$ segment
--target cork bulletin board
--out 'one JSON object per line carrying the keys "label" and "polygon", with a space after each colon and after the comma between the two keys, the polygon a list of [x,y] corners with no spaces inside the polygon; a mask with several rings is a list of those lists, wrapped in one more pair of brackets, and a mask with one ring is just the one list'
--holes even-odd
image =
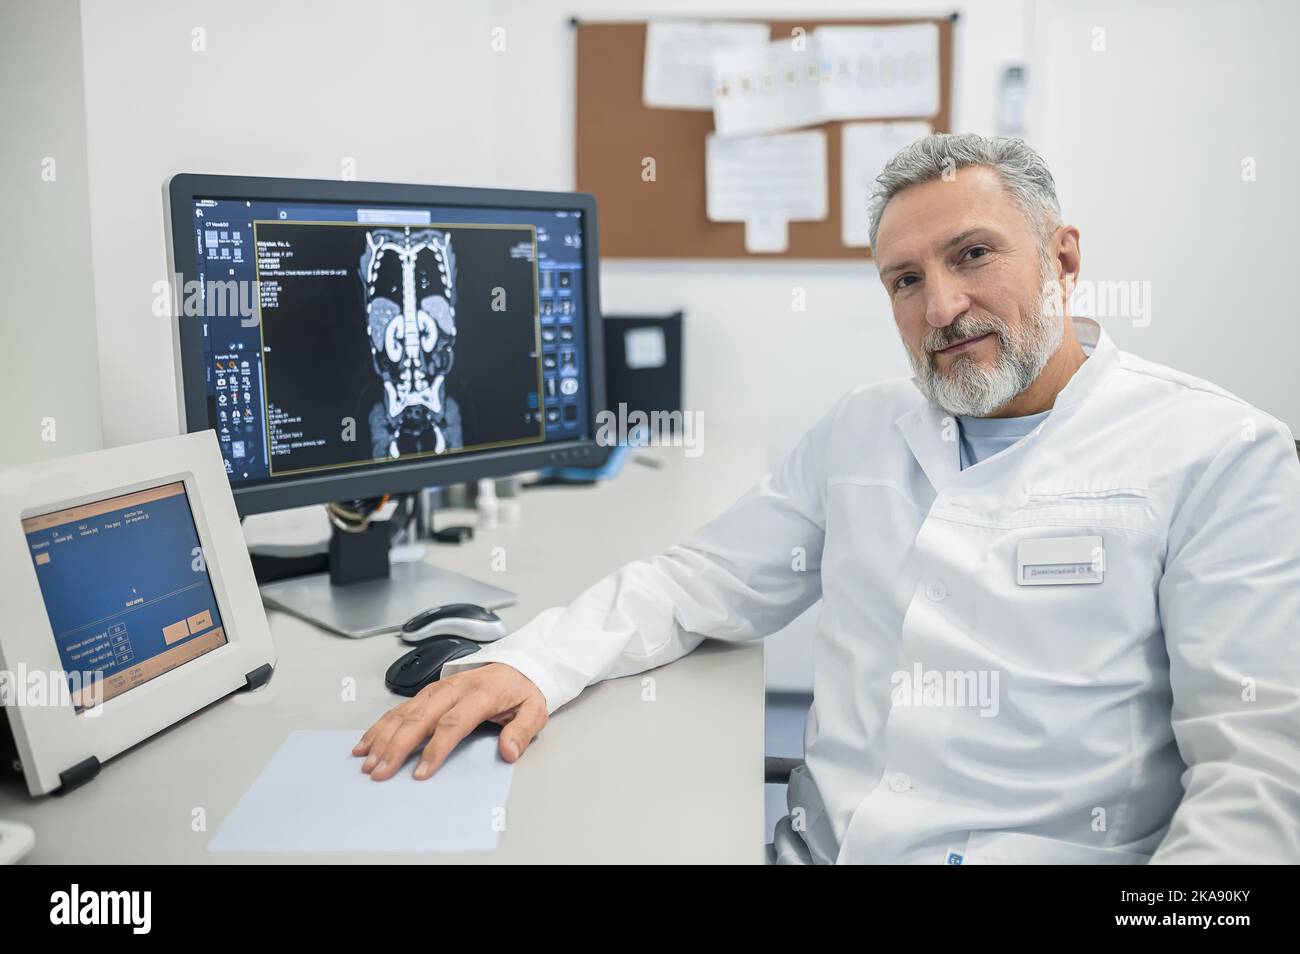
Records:
{"label": "cork bulletin board", "polygon": [[[706,216],[705,138],[713,131],[713,112],[646,107],[642,100],[646,22],[576,22],[576,189],[595,194],[599,209],[601,255],[607,258],[697,259],[788,259],[865,260],[870,249],[842,245],[840,172],[840,121],[815,126],[827,132],[827,218],[812,222],[790,221],[788,249],[782,253],[753,255],[745,251],[743,222],[710,222]],[[809,32],[820,26],[890,26],[933,22],[939,30],[939,110],[932,116],[890,118],[891,122],[927,120],[935,131],[949,131],[952,94],[954,16],[948,17],[836,19],[770,22],[773,39],[788,38],[798,26]],[[642,181],[642,158],[655,156],[656,180]]]}

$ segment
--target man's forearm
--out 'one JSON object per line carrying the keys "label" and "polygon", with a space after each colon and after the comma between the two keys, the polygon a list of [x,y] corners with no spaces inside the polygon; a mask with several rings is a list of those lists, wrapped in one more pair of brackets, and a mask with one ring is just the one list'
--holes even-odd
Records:
{"label": "man's forearm", "polygon": [[603,679],[638,673],[673,661],[693,650],[706,637],[683,627],[677,617],[675,600],[689,601],[674,578],[691,571],[692,557],[680,547],[664,554],[624,566],[589,588],[568,606],[546,609],[523,627],[473,655],[448,663],[444,669],[449,674],[493,662],[508,664],[532,680],[546,697],[548,712],[553,712],[579,694],[585,687]]}

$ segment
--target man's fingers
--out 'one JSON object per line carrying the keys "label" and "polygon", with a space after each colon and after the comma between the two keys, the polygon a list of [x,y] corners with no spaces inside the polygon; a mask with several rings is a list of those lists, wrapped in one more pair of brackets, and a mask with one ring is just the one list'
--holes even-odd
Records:
{"label": "man's fingers", "polygon": [[415,771],[415,778],[422,780],[431,776],[443,763],[452,750],[471,732],[498,711],[493,700],[482,693],[464,697],[437,720],[433,728],[433,737],[426,746]]}
{"label": "man's fingers", "polygon": [[380,781],[389,778],[399,770],[411,752],[428,737],[440,717],[456,704],[457,693],[442,686],[436,686],[426,695],[424,691],[400,709],[400,719],[395,721],[390,732],[376,741],[362,769],[370,774],[373,780]]}
{"label": "man's fingers", "polygon": [[400,710],[404,707],[399,705],[388,711],[363,734],[362,739],[353,747],[352,754],[356,756],[368,755],[377,740],[391,734],[396,722],[400,721]]}
{"label": "man's fingers", "polygon": [[503,758],[512,763],[516,761],[544,726],[548,719],[548,715],[545,703],[539,698],[530,697],[521,704],[513,718],[506,724],[499,737],[499,750]]}
{"label": "man's fingers", "polygon": [[394,723],[401,720],[400,713],[405,703],[389,710],[364,733],[361,739],[353,748],[352,754],[356,756],[363,756],[369,753],[376,739],[383,735],[390,734]]}
{"label": "man's fingers", "polygon": [[367,730],[352,750],[354,755],[366,757],[361,769],[378,782],[392,777],[403,765],[411,753],[427,739],[414,777],[425,780],[439,769],[456,746],[486,720],[506,726],[498,743],[503,757],[512,762],[518,758],[547,721],[546,701],[533,682],[511,666],[493,663],[473,672],[454,675],[429,686],[409,701],[389,711]]}

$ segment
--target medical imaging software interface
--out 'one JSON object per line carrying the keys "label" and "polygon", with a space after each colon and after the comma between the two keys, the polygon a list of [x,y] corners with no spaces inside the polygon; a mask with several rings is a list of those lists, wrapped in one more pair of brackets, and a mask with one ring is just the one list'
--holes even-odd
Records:
{"label": "medical imaging software interface", "polygon": [[97,701],[106,701],[225,644],[227,640],[183,481],[23,519],[23,528],[62,665],[78,713],[85,708],[81,687],[92,686]]}
{"label": "medical imaging software interface", "polygon": [[193,202],[197,276],[202,288],[208,420],[217,432],[228,475],[235,487],[335,469],[590,436],[583,274],[583,222],[580,210],[519,210],[477,207],[384,207],[203,197]]}

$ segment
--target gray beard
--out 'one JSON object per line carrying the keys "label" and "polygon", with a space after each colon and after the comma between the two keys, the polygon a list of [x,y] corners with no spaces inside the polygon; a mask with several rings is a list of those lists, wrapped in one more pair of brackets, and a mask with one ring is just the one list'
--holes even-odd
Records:
{"label": "gray beard", "polygon": [[[990,315],[963,317],[945,328],[931,330],[922,342],[923,353],[919,358],[910,347],[905,347],[918,387],[929,401],[954,416],[986,417],[1003,407],[1031,385],[1060,346],[1064,336],[1063,317],[1044,309],[1041,300],[1035,312],[1016,335],[1003,321]],[[987,367],[972,355],[958,354],[947,374],[941,374],[934,365],[930,351],[985,333],[996,334],[1000,344],[998,355],[992,367]]]}

